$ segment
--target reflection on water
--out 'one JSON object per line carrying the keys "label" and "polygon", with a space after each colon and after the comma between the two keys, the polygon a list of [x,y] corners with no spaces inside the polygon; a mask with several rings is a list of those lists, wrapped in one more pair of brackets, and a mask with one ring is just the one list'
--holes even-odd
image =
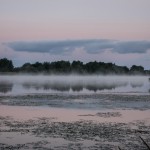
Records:
{"label": "reflection on water", "polygon": [[8,81],[2,82],[0,80],[0,93],[6,93],[11,92],[13,87],[13,83],[7,82]]}
{"label": "reflection on water", "polygon": [[136,82],[132,82],[130,83],[133,88],[140,87],[142,87],[144,83],[142,82],[138,82],[134,83]]}
{"label": "reflection on water", "polygon": [[[139,133],[141,131],[145,131],[140,133],[144,135],[145,139],[149,139],[150,124],[150,102],[149,104],[150,96],[150,83],[148,77],[136,76],[138,77],[126,76],[128,77],[122,76],[0,76],[0,141],[0,149],[50,149],[48,148],[57,149],[115,149],[117,145],[109,145],[110,140],[113,144],[116,142],[121,143],[120,141],[129,149],[138,149],[136,148],[143,149],[140,146],[139,139],[135,140],[137,135],[134,133]],[[99,144],[104,146],[104,148],[98,147],[100,146],[94,147]],[[139,145],[132,145],[128,143],[139,143]],[[112,94],[118,92],[120,94]],[[137,93],[132,95],[131,93]]]}
{"label": "reflection on water", "polygon": [[7,93],[15,94],[22,93],[36,93],[42,92],[40,93],[55,92],[128,92],[150,93],[150,88],[149,90],[150,85],[148,77],[136,76],[137,77],[130,76],[124,77],[126,76],[0,76],[0,93],[6,94]]}
{"label": "reflection on water", "polygon": [[79,92],[84,90],[82,89],[86,89],[90,91],[94,91],[95,92],[101,90],[99,91],[104,90],[111,90],[117,88],[115,87],[127,86],[127,82],[118,84],[112,83],[108,84],[110,85],[101,84],[97,84],[83,83],[74,84],[70,83],[62,83],[64,84],[57,82],[58,83],[53,82],[55,83],[40,83],[42,84],[29,82],[28,83],[24,83],[22,84],[23,88],[27,89],[29,90],[33,88],[33,89],[40,90],[40,89],[47,90],[52,90],[64,92],[64,91],[68,91],[72,90],[74,92]]}
{"label": "reflection on water", "polygon": [[[52,149],[70,150],[77,149],[100,149],[107,150],[111,149],[116,150],[118,145],[122,145],[128,149],[136,150],[144,149],[139,141],[138,134],[143,137],[147,140],[149,140],[149,133],[150,129],[149,126],[150,120],[149,115],[150,111],[128,110],[107,110],[103,111],[97,110],[77,110],[54,108],[36,107],[0,106],[0,119],[1,123],[0,130],[1,130],[0,137],[0,149],[10,149],[14,150],[19,149],[43,149],[47,150],[51,148]],[[136,143],[134,144],[128,144],[130,143]]]}

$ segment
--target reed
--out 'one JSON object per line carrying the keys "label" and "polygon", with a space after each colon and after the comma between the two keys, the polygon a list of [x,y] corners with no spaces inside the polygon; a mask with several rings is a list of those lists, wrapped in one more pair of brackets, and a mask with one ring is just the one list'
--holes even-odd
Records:
{"label": "reed", "polygon": [[123,150],[119,147],[118,145],[118,149],[121,150]]}
{"label": "reed", "polygon": [[150,150],[150,147],[144,140],[140,135],[139,137],[147,148],[149,149],[147,150]]}

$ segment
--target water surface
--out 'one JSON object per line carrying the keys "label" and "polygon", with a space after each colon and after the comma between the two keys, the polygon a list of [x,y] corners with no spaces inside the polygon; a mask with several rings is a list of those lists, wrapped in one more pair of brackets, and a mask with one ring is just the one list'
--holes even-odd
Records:
{"label": "water surface", "polygon": [[0,76],[0,94],[17,94],[38,93],[57,93],[61,92],[72,93],[124,93],[149,93],[150,91],[150,84],[149,80],[147,76],[41,76],[28,76],[21,75],[19,76]]}
{"label": "water surface", "polygon": [[91,150],[95,149],[112,150],[116,150],[119,145],[123,149],[141,150],[145,148],[145,145],[140,141],[139,136],[141,136],[145,139],[147,143],[150,143],[150,84],[148,76],[46,76],[40,75],[36,76],[26,75],[15,76],[1,75],[0,78],[0,149],[10,149],[14,150],[18,149],[22,150],[27,149],[52,149],[57,150],[76,149]]}

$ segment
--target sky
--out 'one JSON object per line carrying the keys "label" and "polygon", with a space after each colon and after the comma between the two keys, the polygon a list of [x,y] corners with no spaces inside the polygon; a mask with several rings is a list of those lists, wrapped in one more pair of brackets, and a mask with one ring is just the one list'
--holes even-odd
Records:
{"label": "sky", "polygon": [[150,4],[150,0],[0,0],[0,58],[7,58],[13,60],[15,66],[20,66],[27,62],[33,63],[37,61],[43,62],[47,61],[70,60],[68,61],[79,60],[84,62],[95,61],[111,62],[119,65],[124,65],[130,67],[133,65],[141,65],[145,67],[145,69],[150,69]]}

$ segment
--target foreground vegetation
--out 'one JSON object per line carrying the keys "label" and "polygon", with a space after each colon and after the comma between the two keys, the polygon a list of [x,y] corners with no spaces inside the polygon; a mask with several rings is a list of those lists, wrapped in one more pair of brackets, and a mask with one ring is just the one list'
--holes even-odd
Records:
{"label": "foreground vegetation", "polygon": [[121,74],[130,75],[150,75],[150,70],[145,70],[143,66],[138,66],[134,65],[130,68],[129,68],[125,66],[119,66],[115,64],[111,63],[97,62],[98,61],[89,62],[84,64],[83,62],[79,61],[73,61],[71,64],[69,61],[65,61],[61,60],[61,61],[50,62],[46,62],[42,63],[38,62],[32,64],[30,63],[26,63],[20,67],[14,67],[12,60],[8,60],[7,58],[2,58],[4,59],[0,59],[0,72],[20,73],[36,73],[55,74],[73,74],[71,73],[80,74],[105,74],[110,74],[123,75]]}

